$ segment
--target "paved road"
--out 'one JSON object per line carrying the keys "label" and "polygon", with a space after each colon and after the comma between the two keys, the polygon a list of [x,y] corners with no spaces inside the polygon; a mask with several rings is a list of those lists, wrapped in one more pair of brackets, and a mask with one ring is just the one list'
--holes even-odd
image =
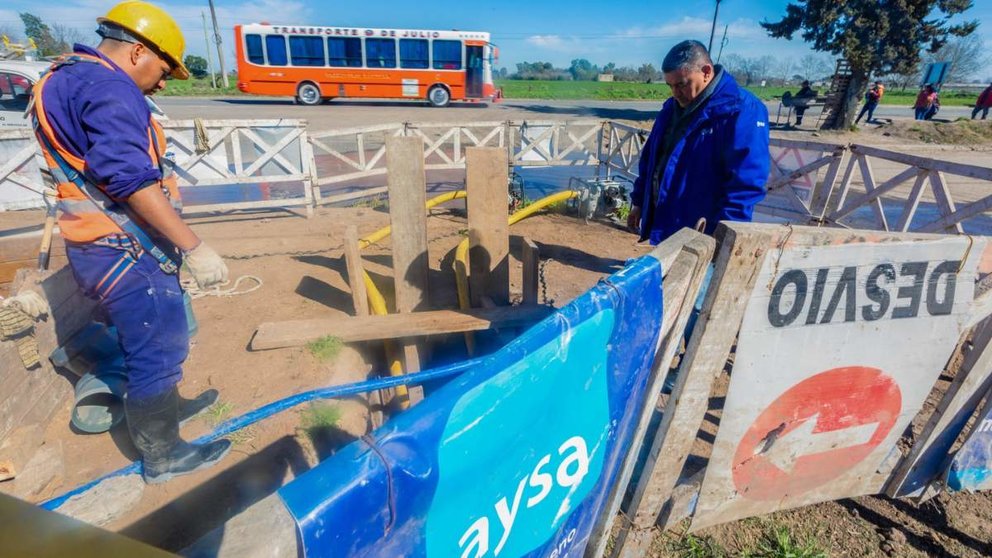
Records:
{"label": "paved road", "polygon": [[[661,105],[658,101],[541,101],[507,100],[493,105],[456,103],[446,108],[433,108],[421,103],[406,101],[335,100],[328,104],[312,107],[293,104],[289,98],[278,98],[247,96],[222,98],[160,97],[155,100],[171,118],[182,119],[198,117],[213,119],[251,119],[288,118],[307,119],[311,130],[318,130],[409,121],[414,122],[492,121],[515,120],[596,118],[640,121],[653,120]],[[912,111],[907,107],[882,105],[876,110],[875,117],[907,119],[912,118]],[[949,120],[962,116],[970,116],[970,107],[945,107],[939,116]],[[778,103],[768,103],[770,115],[774,120]],[[811,113],[806,121],[815,123],[815,113]]]}

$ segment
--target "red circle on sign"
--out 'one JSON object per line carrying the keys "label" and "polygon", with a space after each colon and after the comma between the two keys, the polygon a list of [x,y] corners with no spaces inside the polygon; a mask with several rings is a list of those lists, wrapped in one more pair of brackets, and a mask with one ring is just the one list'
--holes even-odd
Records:
{"label": "red circle on sign", "polygon": [[842,367],[819,373],[792,387],[765,409],[741,439],[733,460],[733,480],[739,494],[753,500],[777,500],[818,487],[840,476],[866,458],[889,434],[901,411],[901,392],[895,381],[879,369],[868,367]]}

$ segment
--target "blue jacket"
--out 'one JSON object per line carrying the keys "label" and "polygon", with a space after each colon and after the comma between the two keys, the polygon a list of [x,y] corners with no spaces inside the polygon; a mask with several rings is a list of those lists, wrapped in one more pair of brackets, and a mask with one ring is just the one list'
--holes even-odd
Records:
{"label": "blue jacket", "polygon": [[675,98],[668,99],[663,106],[641,153],[638,177],[635,181],[632,194],[633,205],[641,207],[641,238],[657,244],[683,227],[694,227],[700,218],[706,218],[706,233],[711,234],[720,220],[751,221],[754,206],[766,196],[765,186],[770,168],[768,110],[759,99],[739,86],[730,74],[725,72],[707,102],[692,115],[683,135],[674,146],[660,179],[657,204],[653,212],[647,207],[651,198],[651,181],[658,164],[659,149],[675,108]]}

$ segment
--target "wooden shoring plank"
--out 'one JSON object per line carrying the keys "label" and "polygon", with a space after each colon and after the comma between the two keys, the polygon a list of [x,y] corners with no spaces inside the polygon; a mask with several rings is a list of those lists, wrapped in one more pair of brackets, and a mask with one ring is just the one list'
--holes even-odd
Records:
{"label": "wooden shoring plank", "polygon": [[499,148],[469,147],[466,151],[466,182],[470,247],[469,258],[470,295],[473,306],[479,306],[481,296],[489,296],[498,304],[504,305],[509,303],[509,236],[507,194],[508,174],[508,163],[505,152]]}
{"label": "wooden shoring plank", "polygon": [[409,337],[432,336],[528,325],[549,315],[554,309],[543,306],[520,305],[516,306],[502,306],[491,309],[449,310],[431,310],[412,313],[298,320],[278,322],[267,322],[260,324],[251,343],[252,351],[302,346],[312,341],[328,336],[334,336],[345,342],[357,342],[383,340]]}
{"label": "wooden shoring plank", "polygon": [[[683,333],[713,254],[715,243],[712,238],[686,228],[681,230],[687,234],[675,235],[666,240],[671,248],[675,248],[675,258],[665,262],[669,255],[658,249],[649,254],[662,262],[664,275],[663,288],[666,310],[663,317],[658,349],[651,373],[631,447],[621,466],[617,481],[612,488],[606,510],[597,523],[591,538],[590,549],[594,549],[593,555],[600,556],[604,555],[609,536],[613,532],[612,524],[616,517],[637,463],[642,444],[649,442],[644,438],[655,411],[658,397],[674,356],[680,346]],[[614,541],[614,556],[628,537],[638,538],[630,530],[631,525],[625,519]]]}
{"label": "wooden shoring plank", "polygon": [[810,213],[819,220],[822,221],[826,211],[828,201],[834,190],[839,174],[840,168],[842,164],[846,153],[846,149],[841,148],[834,151],[831,155],[832,161],[828,167],[822,182],[814,187],[814,191],[811,197],[810,208]]}
{"label": "wooden shoring plank", "polygon": [[[867,196],[870,196],[876,188],[874,173],[870,161],[868,157],[860,157],[859,164]],[[882,230],[886,231],[890,230],[884,212],[882,204],[880,199],[875,199],[871,204],[874,212],[881,226]]]}
{"label": "wooden shoring plank", "polygon": [[[429,306],[428,297],[429,292],[428,279],[429,271],[426,223],[426,182],[423,139],[415,136],[405,137],[386,137],[387,186],[390,200],[389,209],[392,232],[392,256],[395,287],[396,309],[401,314],[426,310]],[[407,373],[421,370],[420,351],[414,339],[400,339],[399,344]],[[414,404],[423,398],[423,390],[419,385],[409,388],[410,403]]]}
{"label": "wooden shoring plank", "polygon": [[366,316],[370,315],[367,291],[364,278],[364,271],[359,248],[359,238],[357,226],[349,225],[345,231],[344,251],[348,276],[348,280],[352,296],[356,316]]}
{"label": "wooden shoring plank", "polygon": [[770,233],[756,232],[741,236],[734,230],[721,225],[717,232],[720,244],[714,272],[697,322],[689,340],[673,390],[654,439],[638,485],[635,489],[627,515],[632,523],[628,542],[617,545],[615,555],[627,557],[644,556],[651,541],[652,530],[665,504],[671,497],[706,413],[713,382],[723,370],[742,320],[746,305],[769,247]]}
{"label": "wooden shoring plank", "polygon": [[894,231],[899,232],[907,232],[919,205],[927,181],[929,177],[929,173],[921,169],[917,169],[917,176],[908,199],[905,203],[902,213]]}
{"label": "wooden shoring plank", "polygon": [[[992,319],[987,319],[974,329],[974,347],[966,356],[960,368],[907,455],[901,461],[884,489],[885,494],[891,497],[914,495],[925,495],[925,486],[905,486],[910,475],[921,468],[925,468],[934,476],[929,479],[915,479],[919,481],[932,480],[943,470],[947,453],[965,425],[969,417],[976,410],[984,395],[992,386]],[[938,456],[930,455],[932,449],[936,444],[943,449]]]}
{"label": "wooden shoring plank", "polygon": [[[942,172],[938,170],[930,170],[930,178],[931,188],[942,217],[938,222],[943,230],[936,231],[928,225],[927,229],[933,232],[955,232],[959,234],[963,233],[963,229],[960,221],[964,219],[954,217],[957,210],[955,204],[945,180]],[[976,212],[976,214],[984,210],[984,206],[981,210]]]}
{"label": "wooden shoring plank", "polygon": [[524,304],[537,304],[539,293],[539,272],[540,260],[539,247],[530,238],[522,237],[522,300]]}
{"label": "wooden shoring plank", "polygon": [[918,174],[918,170],[914,167],[910,167],[871,190],[853,199],[835,213],[831,214],[828,218],[835,221],[845,217],[859,208],[869,203],[874,202],[884,195]]}

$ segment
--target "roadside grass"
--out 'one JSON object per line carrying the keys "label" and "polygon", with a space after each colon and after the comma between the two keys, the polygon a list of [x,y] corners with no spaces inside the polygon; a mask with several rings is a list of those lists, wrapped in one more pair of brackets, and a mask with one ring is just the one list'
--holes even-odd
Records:
{"label": "roadside grass", "polygon": [[[655,100],[662,102],[670,96],[670,89],[663,83],[599,82],[581,81],[499,80],[495,84],[503,90],[504,96],[509,99],[560,100]],[[946,90],[940,94],[942,106],[966,106],[973,105],[977,97],[977,92]],[[911,88],[904,90],[887,90],[882,104],[911,107],[915,102],[917,91]],[[762,87],[753,85],[746,88],[763,100],[769,101],[782,96],[787,91],[796,92],[800,86],[782,87]],[[826,88],[821,86],[820,92],[824,93]]]}
{"label": "roadside grass", "polygon": [[218,401],[207,410],[202,416],[213,428],[219,425],[229,418],[233,410],[234,406],[232,403],[225,401]]}
{"label": "roadside grass", "polygon": [[301,428],[314,446],[319,447],[324,439],[326,439],[331,431],[337,427],[342,416],[342,410],[337,406],[332,404],[317,402],[313,402],[299,413]]}
{"label": "roadside grass", "polygon": [[742,555],[748,558],[827,558],[827,554],[817,545],[816,541],[806,539],[802,540],[792,534],[786,526],[771,526],[765,532],[753,551],[745,551]]}
{"label": "roadside grass", "polygon": [[187,80],[168,79],[165,89],[156,94],[158,96],[221,96],[244,95],[236,86],[237,78],[233,76],[229,78],[229,87],[223,88],[218,74],[218,88],[212,88],[210,78],[191,78]]}
{"label": "roadside grass", "polygon": [[[614,101],[633,100],[655,100],[661,103],[670,97],[670,90],[663,81],[651,83],[617,82],[518,80],[497,80],[495,85],[503,89],[504,96],[509,99],[548,100],[610,100]],[[209,78],[192,78],[188,80],[169,80],[165,89],[157,94],[158,96],[197,97],[236,96],[246,95],[236,88],[236,75],[229,78],[229,87],[212,88]],[[946,90],[940,94],[942,106],[972,106],[979,92]],[[911,107],[914,103],[917,93],[915,88],[900,90],[891,88],[886,90],[883,104]],[[785,91],[796,92],[800,86],[782,87],[762,87],[753,85],[746,88],[763,100],[769,101],[782,96]],[[821,87],[819,92],[824,93],[827,87]]]}
{"label": "roadside grass", "polygon": [[332,336],[326,336],[306,344],[307,348],[311,354],[321,362],[327,361],[336,357],[340,352],[343,346],[343,342],[339,338]]}

